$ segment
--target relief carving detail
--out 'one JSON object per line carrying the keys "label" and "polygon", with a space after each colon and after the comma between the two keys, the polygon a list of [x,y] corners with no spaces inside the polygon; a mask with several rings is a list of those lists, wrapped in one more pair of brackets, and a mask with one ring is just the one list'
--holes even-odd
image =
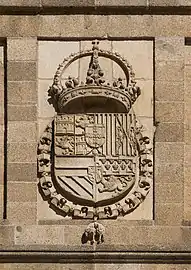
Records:
{"label": "relief carving detail", "polygon": [[[119,216],[123,217],[136,209],[145,199],[152,185],[153,169],[153,159],[152,142],[143,126],[139,123],[132,106],[141,93],[140,89],[136,84],[132,68],[126,60],[117,53],[99,49],[98,42],[94,41],[92,49],[73,54],[66,58],[59,66],[56,72],[53,83],[49,90],[50,101],[53,105],[57,113],[52,124],[47,127],[38,145],[38,171],[39,183],[43,196],[57,213],[63,216],[69,216],[73,218],[98,220],[105,219],[115,219]],[[104,112],[94,111],[87,113],[81,112],[68,114],[67,110],[75,104],[76,100],[80,102],[86,102],[110,100],[119,106],[119,110],[113,112],[105,110]],[[80,82],[78,78],[69,77],[63,84],[62,76],[67,67],[75,61],[87,56],[91,56],[85,82]],[[99,63],[99,56],[112,60],[124,71],[125,81],[120,78],[112,82],[107,82]],[[84,238],[91,242],[103,242],[104,229],[101,224],[94,222],[84,231]]]}

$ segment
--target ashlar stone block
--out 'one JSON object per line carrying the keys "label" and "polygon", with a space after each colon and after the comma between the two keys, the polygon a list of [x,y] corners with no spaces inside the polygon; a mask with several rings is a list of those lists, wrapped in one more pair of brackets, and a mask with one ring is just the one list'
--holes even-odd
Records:
{"label": "ashlar stone block", "polygon": [[35,61],[37,57],[37,39],[35,38],[9,38],[7,41],[7,48],[8,52],[7,53],[8,61]]}

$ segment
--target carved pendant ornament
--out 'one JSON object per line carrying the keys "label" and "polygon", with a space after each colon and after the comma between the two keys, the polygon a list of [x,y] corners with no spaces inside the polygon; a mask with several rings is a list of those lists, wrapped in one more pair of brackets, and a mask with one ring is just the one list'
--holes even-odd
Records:
{"label": "carved pendant ornament", "polygon": [[[52,103],[57,113],[54,120],[46,129],[40,140],[38,147],[38,173],[40,190],[44,198],[57,213],[63,216],[69,216],[73,218],[98,220],[105,219],[115,219],[119,216],[124,216],[135,210],[145,199],[152,185],[153,169],[153,159],[152,144],[143,126],[139,123],[133,110],[132,106],[141,93],[135,82],[132,67],[119,54],[99,49],[98,42],[93,42],[93,48],[69,56],[60,64],[56,72],[53,83],[49,90],[49,102]],[[90,56],[91,58],[85,82],[79,82],[79,78],[70,77],[63,83],[63,75],[66,69],[75,61]],[[99,63],[99,57],[107,58],[117,63],[124,73],[125,81],[120,78],[112,82],[107,82]],[[101,224],[94,222],[86,229],[84,236],[92,242],[103,242],[103,229]],[[75,112],[76,104],[84,104],[84,110]],[[108,102],[117,106],[107,106],[99,111],[99,107]],[[91,106],[98,109],[87,111]]]}

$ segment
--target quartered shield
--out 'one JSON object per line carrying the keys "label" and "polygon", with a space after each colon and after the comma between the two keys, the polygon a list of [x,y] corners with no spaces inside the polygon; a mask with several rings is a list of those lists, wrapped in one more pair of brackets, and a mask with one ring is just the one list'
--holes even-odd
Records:
{"label": "quartered shield", "polygon": [[135,117],[133,113],[113,114],[99,113],[93,114],[67,114],[57,115],[54,122],[54,172],[56,181],[61,193],[69,200],[82,205],[86,204],[91,206],[106,205],[109,203],[117,201],[131,191],[137,177],[138,166],[137,147],[135,137],[132,131],[135,124]]}

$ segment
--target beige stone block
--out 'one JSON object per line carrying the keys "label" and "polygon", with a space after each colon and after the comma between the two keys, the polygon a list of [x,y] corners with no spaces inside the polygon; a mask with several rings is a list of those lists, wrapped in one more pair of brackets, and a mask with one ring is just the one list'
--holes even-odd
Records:
{"label": "beige stone block", "polygon": [[39,20],[39,16],[33,16],[13,15],[2,15],[0,18],[0,36],[15,37],[25,37],[23,36],[30,37],[36,37],[38,34],[38,28]]}
{"label": "beige stone block", "polygon": [[37,119],[37,109],[36,105],[9,105],[8,108],[8,121],[36,121]]}
{"label": "beige stone block", "polygon": [[109,17],[110,16],[104,15],[106,16],[98,15],[84,15],[84,28],[82,34],[83,32],[83,36],[88,37],[106,37],[107,33],[108,33],[110,24]]}
{"label": "beige stone block", "polygon": [[16,241],[15,239],[15,244],[18,245],[64,245],[65,241],[64,237],[65,235],[63,226],[57,226],[51,225],[53,226],[19,226],[18,230],[15,231]]}
{"label": "beige stone block", "polygon": [[181,230],[179,226],[171,226],[173,227],[167,226],[157,226],[150,228],[148,241],[150,244],[152,246],[158,249],[162,247],[163,249],[168,250],[176,249],[177,250],[180,246],[182,242],[182,235]]}
{"label": "beige stone block", "polygon": [[7,64],[7,75],[8,81],[32,81],[36,80],[37,74],[37,69],[36,62],[28,61],[29,62],[19,61],[9,61]]}
{"label": "beige stone block", "polygon": [[2,249],[7,246],[10,246],[14,244],[14,227],[12,226],[4,225],[0,225],[0,245],[1,249]]}
{"label": "beige stone block", "polygon": [[126,36],[137,37],[149,37],[153,36],[154,31],[153,24],[153,17],[149,15],[144,15],[140,16],[136,15],[110,15],[109,17],[109,21],[107,25],[107,30],[104,32],[107,33],[109,37],[122,37]]}
{"label": "beige stone block", "polygon": [[36,182],[37,172],[37,166],[36,162],[32,163],[8,163],[7,166],[7,176],[8,182],[20,181],[23,182]]}
{"label": "beige stone block", "polygon": [[[4,264],[6,268],[2,270],[60,270],[61,266],[61,264],[57,263],[53,264],[53,263],[22,263],[8,263]],[[69,270],[68,268],[67,270]]]}
{"label": "beige stone block", "polygon": [[[117,267],[117,270],[139,270],[142,269],[140,270],[144,269],[139,267],[141,267],[140,264],[96,264],[96,266],[95,270],[116,270]],[[152,270],[155,270],[155,268],[152,268]],[[150,268],[146,269],[149,270],[150,270]]]}
{"label": "beige stone block", "polygon": [[1,156],[0,159],[0,185],[4,183],[4,160]]}
{"label": "beige stone block", "polygon": [[184,127],[184,140],[185,144],[190,144],[191,142],[191,125],[187,124],[185,124]]}
{"label": "beige stone block", "polygon": [[35,142],[37,139],[37,124],[34,122],[26,122],[22,121],[22,122],[13,121],[9,121],[8,124],[8,142],[12,143],[13,142]]}
{"label": "beige stone block", "polygon": [[[53,78],[58,67],[61,62],[72,53],[80,52],[79,51],[79,41],[38,41],[38,78],[41,79],[51,79],[51,85],[53,82]],[[78,61],[76,61],[77,63],[76,65],[72,64],[70,70],[66,69],[66,71],[63,75],[64,77],[68,77],[69,73],[71,76],[77,77],[78,75]],[[91,43],[89,40],[89,46],[91,49]],[[54,57],[51,56],[54,55]]]}
{"label": "beige stone block", "polygon": [[184,65],[183,61],[157,61],[155,65],[155,79],[157,80],[178,82],[183,81],[184,77]]}
{"label": "beige stone block", "polygon": [[[188,23],[189,16],[186,16],[186,18],[182,18],[185,16],[163,15],[154,15],[153,18],[153,31],[152,35],[161,37],[161,36],[165,37],[166,35],[167,37],[174,36],[182,36],[186,35],[187,32],[188,34],[188,28],[186,24],[188,24],[189,22]],[[187,19],[187,23],[186,22]]]}
{"label": "beige stone block", "polygon": [[178,183],[157,183],[155,185],[155,199],[156,203],[181,203],[183,200],[183,184],[181,181]]}
{"label": "beige stone block", "polygon": [[[85,30],[84,29],[84,15],[69,15],[71,16],[65,15],[55,15],[57,16],[49,15],[45,15],[38,18],[40,19],[39,26],[39,33],[38,35],[42,37],[60,37],[58,36],[67,37],[78,37],[82,36]],[[54,26],[54,27],[51,26],[55,25]]]}
{"label": "beige stone block", "polygon": [[189,129],[191,126],[191,102],[189,101],[190,102],[185,102],[184,107],[184,114],[185,116],[184,121],[185,125],[185,129]]}
{"label": "beige stone block", "polygon": [[119,227],[115,225],[109,225],[109,224],[105,226],[105,242],[109,245],[129,245],[130,237],[130,229],[125,226],[120,226],[120,230],[119,231]]}
{"label": "beige stone block", "polygon": [[7,190],[8,188],[8,193],[7,198],[8,196],[8,202],[36,202],[37,198],[36,194],[37,192],[37,187],[36,183],[21,183],[9,182],[8,185]]}
{"label": "beige stone block", "polygon": [[[174,226],[181,225],[183,217],[183,204],[181,203],[164,203],[160,202],[162,203],[156,203],[155,208],[155,223],[156,225],[171,226],[169,225]],[[165,200],[168,201],[168,199]]]}
{"label": "beige stone block", "polygon": [[[112,44],[112,48],[113,52],[117,52],[128,61],[131,66],[132,64],[133,71],[135,72],[135,76],[136,80],[142,79],[147,80],[152,80],[153,78],[153,41],[139,40],[129,40],[127,41],[113,41]],[[114,74],[115,78],[122,77],[120,73],[115,71],[115,65],[114,68]],[[144,63],[144,68],[142,68],[142,63]],[[124,73],[123,76],[124,78]]]}
{"label": "beige stone block", "polygon": [[37,155],[37,151],[36,147],[37,147],[36,143],[8,143],[8,162],[17,162],[15,163],[24,162],[22,163],[31,162],[36,162]]}
{"label": "beige stone block", "polygon": [[184,159],[185,165],[190,165],[191,163],[191,144],[189,145],[185,145],[184,148],[184,154],[185,158]]}
{"label": "beige stone block", "polygon": [[96,6],[113,6],[117,7],[122,6],[126,7],[131,6],[147,6],[147,1],[145,0],[118,0],[119,1],[113,0],[96,0]]}
{"label": "beige stone block", "polygon": [[167,164],[157,165],[155,168],[155,181],[156,185],[158,183],[164,184],[162,183],[182,183],[184,178],[184,173],[183,164],[179,164],[174,163],[176,164]]}
{"label": "beige stone block", "polygon": [[190,83],[191,79],[191,65],[185,65],[184,70],[184,79],[186,83]]}
{"label": "beige stone block", "polygon": [[8,89],[7,93],[8,97],[8,103],[11,104],[35,103],[37,103],[37,86],[35,81],[18,81],[20,82],[12,81],[8,81]]}
{"label": "beige stone block", "polygon": [[9,2],[6,1],[8,0],[1,0],[0,5],[2,7],[6,6],[21,7],[27,7],[25,6],[32,7],[40,7],[40,0],[9,0]]}
{"label": "beige stone block", "polygon": [[191,46],[185,46],[184,49],[184,61],[185,65],[191,65]]}
{"label": "beige stone block", "polygon": [[184,144],[182,143],[159,143],[159,142],[155,144],[155,156],[156,166],[158,166],[158,164],[176,163],[180,164],[183,162],[184,158]]}
{"label": "beige stone block", "polygon": [[20,202],[15,202],[13,203],[9,202],[7,208],[7,217],[10,224],[29,225],[34,225],[36,224],[37,214],[37,207],[36,203]]}
{"label": "beige stone block", "polygon": [[183,142],[184,140],[184,124],[182,123],[162,123],[162,122],[157,125],[155,136],[155,141],[158,142]]}
{"label": "beige stone block", "polygon": [[180,265],[174,264],[158,264],[156,267],[158,268],[155,270],[190,270],[190,265],[186,264],[178,264]]}
{"label": "beige stone block", "polygon": [[189,227],[182,227],[181,229],[182,233],[182,237],[183,241],[188,248],[189,249],[191,245],[191,228]]}
{"label": "beige stone block", "polygon": [[82,264],[64,264],[63,266],[63,263],[60,267],[60,270],[77,270],[75,269],[82,270],[97,270],[99,269],[97,265],[97,264],[86,263],[86,264],[84,263],[80,263]]}
{"label": "beige stone block", "polygon": [[87,225],[83,226],[85,225],[77,226],[79,225],[72,225],[68,226],[64,226],[64,243],[62,243],[62,244],[70,246],[80,246],[82,242],[81,243],[81,238],[83,234],[85,229],[86,229]]}
{"label": "beige stone block", "polygon": [[55,110],[52,104],[49,104],[48,99],[50,98],[48,95],[48,90],[49,88],[52,84],[52,80],[39,80],[38,89],[38,117],[41,118],[50,118],[54,117],[55,113]]}
{"label": "beige stone block", "polygon": [[35,61],[37,57],[37,42],[36,38],[13,38],[8,38],[7,43],[7,57],[8,61]]}
{"label": "beige stone block", "polygon": [[155,40],[155,57],[156,61],[164,61],[169,60],[171,61],[182,60],[184,56],[184,37],[156,37]]}
{"label": "beige stone block", "polygon": [[173,82],[164,81],[160,81],[156,80],[155,83],[155,100],[158,101],[183,101],[184,99],[183,88],[184,90],[184,82],[177,82],[171,81]]}
{"label": "beige stone block", "polygon": [[4,218],[3,217],[4,205],[3,206],[4,200],[4,186],[2,185],[0,185],[0,219]]}
{"label": "beige stone block", "polygon": [[191,105],[191,83],[186,81],[184,83],[184,98],[185,102],[190,102]]}
{"label": "beige stone block", "polygon": [[184,103],[182,102],[156,102],[155,105],[155,117],[156,122],[164,122],[175,122],[180,123],[184,121]]}
{"label": "beige stone block", "polygon": [[163,0],[149,0],[149,5],[152,6],[173,6],[171,7],[180,6],[189,6],[191,5],[190,0],[169,0],[171,1],[167,0],[169,1]]}
{"label": "beige stone block", "polygon": [[72,0],[69,2],[66,0],[42,0],[42,6],[45,7],[84,7],[93,6],[95,5],[95,1],[93,0],[79,0],[81,1],[76,0]]}
{"label": "beige stone block", "polygon": [[184,220],[189,222],[190,225],[191,215],[191,209],[190,204],[189,206],[185,206],[184,209]]}
{"label": "beige stone block", "polygon": [[130,227],[129,228],[129,244],[135,246],[145,246],[143,247],[147,246],[148,243],[146,239],[148,239],[149,235],[149,230],[150,228],[145,226],[141,226],[137,227],[134,226]]}
{"label": "beige stone block", "polygon": [[184,208],[191,208],[191,185],[190,183],[186,183],[184,186]]}

